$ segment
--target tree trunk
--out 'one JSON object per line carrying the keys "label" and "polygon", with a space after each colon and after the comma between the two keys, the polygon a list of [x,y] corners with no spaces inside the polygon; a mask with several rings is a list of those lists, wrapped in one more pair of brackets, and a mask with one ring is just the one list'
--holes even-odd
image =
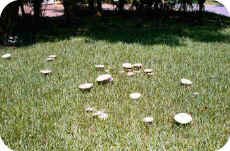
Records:
{"label": "tree trunk", "polygon": [[34,16],[34,17],[36,24],[39,23],[40,19],[41,12],[42,0],[34,0],[33,2]]}

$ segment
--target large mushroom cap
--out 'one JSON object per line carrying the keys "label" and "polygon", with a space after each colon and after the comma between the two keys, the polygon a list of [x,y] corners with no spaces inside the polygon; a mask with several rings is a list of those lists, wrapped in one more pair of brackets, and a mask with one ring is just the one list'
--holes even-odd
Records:
{"label": "large mushroom cap", "polygon": [[3,59],[10,59],[11,58],[11,54],[9,53],[7,53],[1,56]]}
{"label": "large mushroom cap", "polygon": [[142,95],[138,92],[133,92],[135,93],[132,93],[128,96],[133,100],[138,100],[141,96]]}
{"label": "large mushroom cap", "polygon": [[188,86],[192,85],[192,81],[188,80],[189,79],[182,78],[181,80],[181,84],[184,85]]}
{"label": "large mushroom cap", "polygon": [[186,113],[179,113],[175,115],[174,118],[175,121],[180,124],[187,124],[192,122],[192,118],[190,114]]}
{"label": "large mushroom cap", "polygon": [[89,90],[93,87],[93,83],[82,83],[84,84],[80,84],[79,87],[80,90]]}
{"label": "large mushroom cap", "polygon": [[113,79],[111,75],[109,74],[102,74],[104,75],[99,75],[96,79],[96,81],[100,83],[101,82],[111,82]]}

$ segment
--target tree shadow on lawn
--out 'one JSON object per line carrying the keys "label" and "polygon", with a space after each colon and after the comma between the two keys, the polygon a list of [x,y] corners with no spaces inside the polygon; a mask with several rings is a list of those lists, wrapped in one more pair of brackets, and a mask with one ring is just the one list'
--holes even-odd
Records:
{"label": "tree shadow on lawn", "polygon": [[[35,34],[37,35],[32,34],[32,38],[29,36],[28,40],[26,40],[26,34],[22,38],[24,39],[22,45],[29,45],[33,42],[48,42],[64,40],[73,37],[83,36],[87,38],[86,42],[90,43],[91,42],[99,40],[104,40],[112,43],[121,42],[127,43],[129,44],[134,43],[138,43],[143,45],[164,44],[172,46],[184,45],[184,39],[188,38],[198,42],[217,42],[230,43],[230,34],[226,34],[221,30],[225,28],[230,27],[230,18],[225,17],[216,15],[211,13],[205,13],[201,20],[192,13],[185,14],[185,16],[179,15],[176,13],[172,14],[174,15],[158,17],[156,16],[143,17],[135,15],[122,15],[106,14],[102,17],[91,16],[84,16],[77,19],[72,20],[72,24],[65,24],[63,17],[57,18],[44,18],[42,22],[42,26],[40,27],[40,31]],[[20,32],[25,34],[30,32]],[[34,39],[32,42],[31,39]]]}

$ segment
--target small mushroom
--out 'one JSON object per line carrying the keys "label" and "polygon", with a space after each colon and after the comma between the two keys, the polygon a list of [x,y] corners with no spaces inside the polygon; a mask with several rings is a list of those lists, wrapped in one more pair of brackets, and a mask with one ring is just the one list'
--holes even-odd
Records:
{"label": "small mushroom", "polygon": [[133,100],[138,100],[141,96],[142,95],[138,92],[133,92],[135,93],[132,93],[128,96]]}
{"label": "small mushroom", "polygon": [[194,92],[192,95],[195,97],[199,95],[199,92]]}
{"label": "small mushroom", "polygon": [[153,69],[147,68],[149,69],[144,69],[144,73],[149,74],[153,72]]}
{"label": "small mushroom", "polygon": [[95,65],[96,70],[100,70],[101,71],[105,69],[105,66],[102,64],[99,64]]}
{"label": "small mushroom", "polygon": [[99,83],[103,83],[112,82],[113,80],[112,76],[109,74],[102,74],[104,75],[99,75],[96,79],[97,82]]}
{"label": "small mushroom", "polygon": [[45,75],[48,75],[52,73],[53,72],[49,69],[43,69],[45,70],[40,70],[40,74],[41,73]]}
{"label": "small mushroom", "polygon": [[54,58],[49,58],[49,57],[45,60],[49,62],[50,61],[54,61],[56,59]]}
{"label": "small mushroom", "polygon": [[79,89],[83,91],[89,90],[93,87],[93,83],[84,83],[79,85]]}
{"label": "small mushroom", "polygon": [[1,56],[3,59],[10,59],[11,58],[11,54],[9,53],[7,53]]}
{"label": "small mushroom", "polygon": [[102,113],[98,115],[98,118],[102,120],[106,120],[108,118],[108,114],[103,112]]}
{"label": "small mushroom", "polygon": [[58,56],[56,55],[49,55],[48,58],[54,58],[54,59]]}
{"label": "small mushroom", "polygon": [[175,121],[180,124],[188,124],[192,122],[192,118],[190,114],[186,113],[179,113],[175,115],[174,118]]}
{"label": "small mushroom", "polygon": [[143,122],[148,124],[152,124],[153,120],[153,117],[149,116],[144,118],[143,117]]}
{"label": "small mushroom", "polygon": [[98,117],[100,119],[104,120],[108,118],[108,114],[103,111],[98,111],[94,112],[92,116],[94,117]]}
{"label": "small mushroom", "polygon": [[102,111],[95,111],[92,115],[93,117],[97,117],[104,112]]}
{"label": "small mushroom", "polygon": [[192,85],[192,81],[188,80],[189,79],[182,78],[181,80],[181,84],[187,86],[191,86]]}
{"label": "small mushroom", "polygon": [[132,64],[130,63],[123,63],[122,66],[125,71],[131,71],[132,69]]}
{"label": "small mushroom", "polygon": [[139,70],[144,66],[140,63],[136,63],[132,65],[134,69],[135,70]]}

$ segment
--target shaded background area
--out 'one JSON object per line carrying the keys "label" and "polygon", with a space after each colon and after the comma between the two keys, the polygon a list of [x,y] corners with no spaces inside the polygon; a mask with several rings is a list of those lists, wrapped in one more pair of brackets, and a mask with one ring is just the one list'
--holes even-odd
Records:
{"label": "shaded background area", "polygon": [[[169,15],[158,16],[153,14],[145,17],[133,14],[119,15],[114,14],[110,12],[105,12],[103,17],[93,16],[85,16],[75,17],[70,24],[66,24],[62,16],[50,18],[50,17],[43,18],[40,28],[38,32],[30,32],[34,29],[29,23],[24,23],[20,26],[18,34],[21,41],[18,46],[30,45],[39,42],[48,42],[64,40],[72,37],[79,36],[88,37],[89,41],[87,42],[92,42],[96,40],[105,40],[111,42],[140,43],[144,45],[161,44],[166,44],[171,46],[178,45],[183,45],[183,41],[187,38],[193,39],[194,41],[207,42],[220,42],[229,43],[230,39],[229,35],[226,35],[221,31],[230,25],[230,19],[226,17],[210,13],[204,13],[201,18],[196,15],[198,14],[190,13],[182,14],[175,12],[173,12]],[[24,30],[21,30],[23,26]]]}

